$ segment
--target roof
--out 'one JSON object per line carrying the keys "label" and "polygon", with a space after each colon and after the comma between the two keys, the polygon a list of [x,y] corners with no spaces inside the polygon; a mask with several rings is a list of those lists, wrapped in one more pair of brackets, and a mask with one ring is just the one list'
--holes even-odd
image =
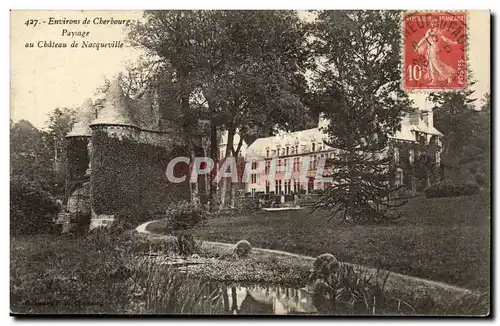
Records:
{"label": "roof", "polygon": [[[328,120],[322,117],[321,117],[317,128],[308,129],[291,133],[281,132],[274,136],[259,138],[248,147],[245,155],[257,158],[262,158],[267,156],[266,149],[274,150],[278,147],[300,145],[310,145],[312,142],[321,143],[328,137],[324,129],[328,124]],[[411,141],[416,141],[415,132],[416,131],[434,135],[443,136],[434,126],[430,126],[420,118],[418,125],[410,125],[409,116],[405,116],[401,122],[401,129],[389,138]]]}
{"label": "roof", "polygon": [[123,93],[119,80],[115,79],[111,84],[104,98],[103,108],[99,111],[98,116],[90,125],[115,125],[132,126],[137,127],[137,125],[130,113],[130,107],[127,99]]}
{"label": "roof", "polygon": [[94,108],[92,101],[89,97],[83,103],[80,108],[79,113],[76,119],[77,120],[70,131],[65,137],[91,137],[92,132],[89,126],[94,117],[95,117]]}
{"label": "roof", "polygon": [[278,147],[283,147],[288,145],[292,146],[297,145],[308,145],[312,142],[321,143],[328,137],[320,128],[313,128],[289,133],[287,132],[281,132],[274,136],[259,138],[256,140],[248,147],[246,152],[247,156],[260,157],[265,157],[267,149],[274,150]]}

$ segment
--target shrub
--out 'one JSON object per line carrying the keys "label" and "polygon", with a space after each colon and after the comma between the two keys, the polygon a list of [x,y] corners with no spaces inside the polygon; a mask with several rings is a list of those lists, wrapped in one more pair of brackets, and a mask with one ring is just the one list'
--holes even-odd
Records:
{"label": "shrub", "polygon": [[191,232],[192,229],[206,219],[207,215],[202,208],[194,205],[190,202],[183,201],[177,204],[173,204],[167,209],[166,216],[170,223],[171,229],[173,234],[177,239],[178,250],[181,255],[190,255],[197,252],[199,249],[201,244],[195,240]]}
{"label": "shrub", "polygon": [[55,225],[53,220],[59,210],[59,206],[54,198],[47,192],[43,190],[40,185],[27,179],[25,176],[13,176],[10,181],[10,208],[11,234],[19,235],[20,234],[33,234],[50,232],[54,230]]}
{"label": "shrub", "polygon": [[250,213],[254,212],[259,209],[259,198],[255,197],[250,197],[252,198],[242,198],[238,203],[237,207],[239,212],[242,213]]}
{"label": "shrub", "polygon": [[244,240],[240,240],[236,245],[234,249],[234,252],[236,256],[241,258],[246,257],[251,253],[252,248],[251,244],[248,241]]}
{"label": "shrub", "polygon": [[204,211],[199,207],[197,207],[191,203],[186,201],[182,201],[182,202],[170,205],[166,212],[167,218],[171,220],[171,226],[173,231],[188,230],[192,229],[206,219],[206,215]]}
{"label": "shrub", "polygon": [[462,196],[466,196],[475,194],[479,192],[479,187],[476,183],[466,181],[458,183],[453,183],[448,181],[444,181],[433,185],[425,189],[424,193],[425,193],[426,198],[449,197]]}

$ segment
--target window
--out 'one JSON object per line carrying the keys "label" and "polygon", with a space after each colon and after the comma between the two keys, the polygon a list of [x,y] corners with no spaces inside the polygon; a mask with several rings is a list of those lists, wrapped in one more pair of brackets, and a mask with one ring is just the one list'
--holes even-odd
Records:
{"label": "window", "polygon": [[266,157],[269,158],[269,149],[266,149]]}
{"label": "window", "polygon": [[289,148],[287,145],[286,150],[286,155],[289,155]]}
{"label": "window", "polygon": [[270,170],[270,165],[271,161],[270,160],[266,160],[265,163],[265,173],[268,174],[269,174]]}
{"label": "window", "polygon": [[395,181],[396,185],[403,185],[404,181],[404,179],[403,170],[398,168],[396,172],[396,179]]}
{"label": "window", "polygon": [[394,163],[395,165],[399,165],[399,149],[396,147],[394,147]]}
{"label": "window", "polygon": [[266,193],[269,193],[270,189],[270,183],[267,179],[265,185],[266,189]]}
{"label": "window", "polygon": [[410,125],[418,125],[420,117],[420,114],[418,112],[414,112],[410,114]]}
{"label": "window", "polygon": [[295,148],[295,153],[298,154],[298,145],[296,145]]}
{"label": "window", "polygon": [[312,179],[309,179],[308,184],[308,191],[309,193],[313,191],[314,189],[314,179],[310,178]]}
{"label": "window", "polygon": [[275,182],[275,194],[279,194],[279,183],[277,179]]}
{"label": "window", "polygon": [[300,158],[298,157],[296,158],[294,158],[293,172],[294,171],[299,171],[300,169]]}
{"label": "window", "polygon": [[285,148],[282,148],[282,154],[280,155],[285,155]]}
{"label": "window", "polygon": [[256,184],[257,182],[257,174],[252,174],[251,177],[251,182],[252,184]]}
{"label": "window", "polygon": [[314,153],[315,149],[315,143],[312,143],[312,150]]}

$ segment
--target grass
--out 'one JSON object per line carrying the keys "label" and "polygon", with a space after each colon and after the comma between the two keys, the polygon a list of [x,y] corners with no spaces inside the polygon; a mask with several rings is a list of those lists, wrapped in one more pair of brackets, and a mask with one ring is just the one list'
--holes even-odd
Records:
{"label": "grass", "polygon": [[76,314],[105,314],[184,313],[198,314],[207,313],[219,313],[222,302],[204,299],[207,292],[206,284],[197,279],[186,279],[165,266],[140,259],[141,255],[137,255],[133,237],[109,234],[103,231],[85,236],[75,237],[50,235],[18,236],[11,238],[11,259],[10,272],[11,312],[18,314]]}
{"label": "grass", "polygon": [[[421,197],[411,199],[408,204],[400,209],[404,215],[404,219],[399,225],[340,225],[335,221],[328,222],[322,213],[318,212],[309,215],[306,210],[283,213],[262,213],[239,216],[226,216],[212,219],[196,230],[196,235],[205,240],[235,243],[243,239],[247,240],[254,246],[282,250],[295,253],[313,256],[328,252],[333,254],[340,260],[434,280],[478,290],[485,290],[489,289],[490,241],[490,193],[483,193],[473,196],[428,199]],[[152,232],[169,233],[169,228],[167,222],[160,221],[148,225],[147,229]]]}

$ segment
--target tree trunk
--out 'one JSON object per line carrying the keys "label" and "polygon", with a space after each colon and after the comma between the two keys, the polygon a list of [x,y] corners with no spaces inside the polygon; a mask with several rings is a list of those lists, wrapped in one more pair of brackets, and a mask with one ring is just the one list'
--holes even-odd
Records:
{"label": "tree trunk", "polygon": [[210,156],[214,163],[214,167],[210,173],[210,206],[211,211],[215,211],[217,200],[217,184],[215,178],[217,171],[218,154],[217,133],[217,127],[213,117],[211,121],[210,132]]}
{"label": "tree trunk", "polygon": [[230,186],[231,190],[230,197],[230,204],[231,208],[235,208],[235,204],[236,190],[237,185],[235,183],[231,183]]}
{"label": "tree trunk", "polygon": [[[226,159],[231,156],[232,151],[233,153],[233,148],[234,136],[235,130],[232,128],[228,128],[228,131],[226,144],[225,155],[224,159]],[[223,178],[222,181],[221,190],[220,205],[219,209],[221,209],[221,210],[225,208],[225,202],[228,186],[231,182],[231,178]],[[226,171],[220,171],[222,172],[220,173],[224,172]]]}
{"label": "tree trunk", "polygon": [[[209,176],[208,174],[204,174],[204,177],[205,195],[208,195],[210,190],[210,185]],[[203,152],[204,157],[207,157],[208,153],[208,146],[209,146],[204,140],[203,142]],[[208,199],[208,202],[210,202],[210,199]]]}

